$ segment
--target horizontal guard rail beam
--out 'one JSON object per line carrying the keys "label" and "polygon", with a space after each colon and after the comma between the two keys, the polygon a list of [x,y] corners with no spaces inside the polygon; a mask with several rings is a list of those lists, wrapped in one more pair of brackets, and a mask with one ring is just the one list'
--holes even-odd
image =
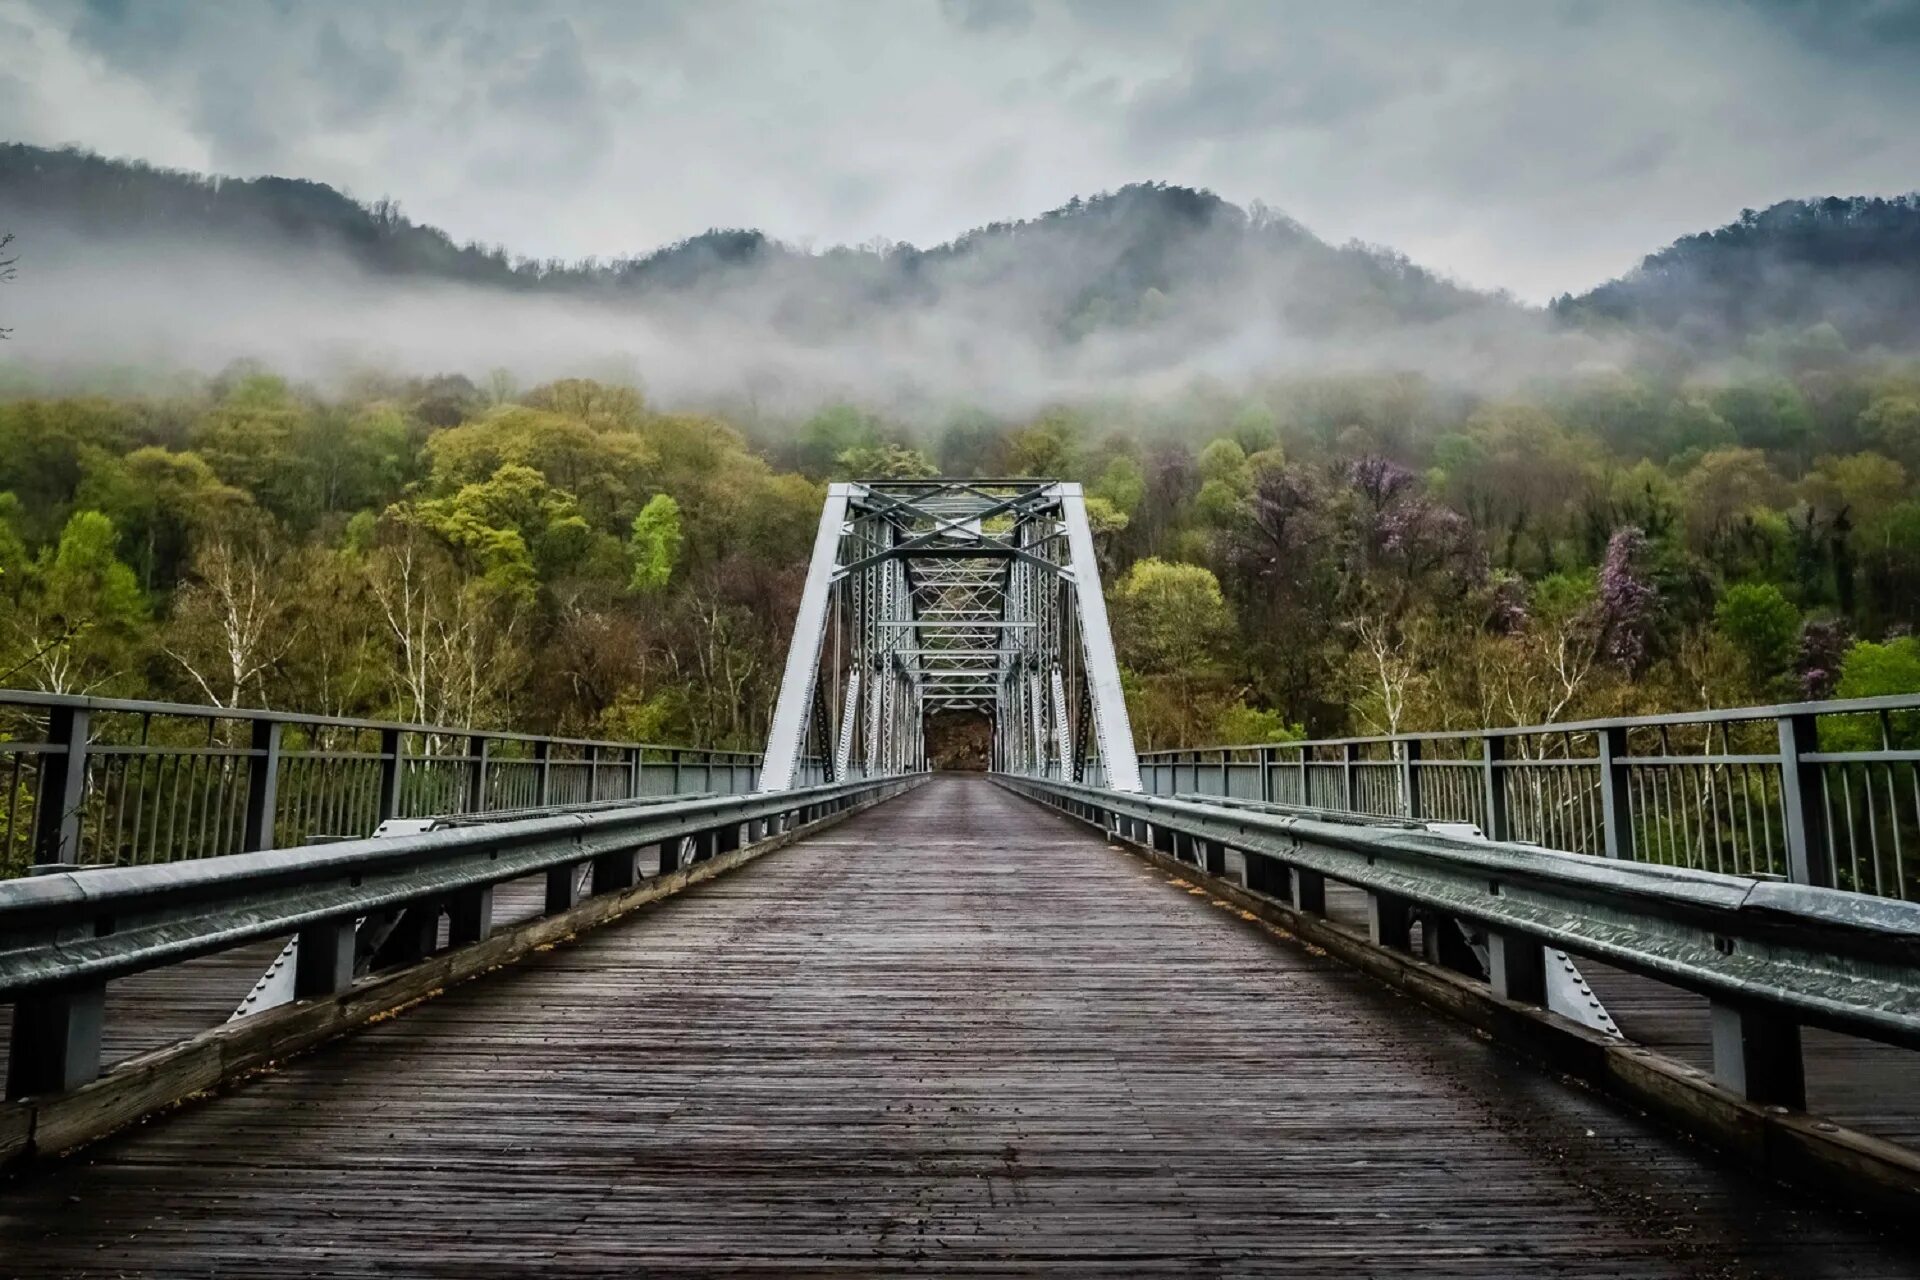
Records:
{"label": "horizontal guard rail beam", "polygon": [[0,882],[0,999],[116,978],[251,942],[293,933],[305,926],[500,883],[558,867],[839,801],[893,793],[919,780],[902,776],[752,795],[652,802],[515,820],[482,822],[406,836],[361,839],[172,864],[83,870]]}
{"label": "horizontal guard rail beam", "polygon": [[1920,1049],[1920,905],[1825,889],[1658,865],[1640,864],[1410,829],[1407,823],[1364,824],[1131,794],[1015,775],[995,775],[1002,785],[1042,802],[1074,805],[1105,815],[1110,830],[1114,814],[1179,832],[1518,935],[1724,1000],[1782,1010],[1795,1021]]}

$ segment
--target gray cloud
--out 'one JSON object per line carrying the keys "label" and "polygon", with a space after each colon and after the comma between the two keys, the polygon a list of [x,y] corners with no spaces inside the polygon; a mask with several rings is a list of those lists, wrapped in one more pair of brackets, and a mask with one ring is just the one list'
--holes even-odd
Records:
{"label": "gray cloud", "polygon": [[1339,6],[1184,0],[532,0],[202,4],[192,0],[0,0],[0,21],[28,32],[0,49],[8,134],[38,144],[74,143],[181,167],[313,177],[367,198],[388,195],[452,233],[543,257],[627,254],[717,226],[753,225],[797,242],[940,241],[973,226],[1144,178],[1193,184],[1288,211],[1324,236],[1389,244],[1466,281],[1537,299],[1613,276],[1668,240],[1788,195],[1904,191],[1920,179],[1920,137],[1903,122],[1920,116],[1920,0],[1682,0],[1643,5],[1570,0],[1352,0]]}

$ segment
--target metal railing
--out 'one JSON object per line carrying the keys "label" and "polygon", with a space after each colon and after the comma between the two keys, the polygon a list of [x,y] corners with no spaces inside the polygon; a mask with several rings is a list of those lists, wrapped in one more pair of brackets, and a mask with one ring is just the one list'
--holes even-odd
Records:
{"label": "metal railing", "polygon": [[319,838],[366,836],[388,818],[485,812],[672,794],[752,791],[758,780],[759,753],[555,737],[265,711],[0,690],[0,878],[23,874],[36,865],[102,866],[160,863],[303,844]]}
{"label": "metal railing", "polygon": [[642,880],[641,851],[659,849],[658,877],[772,837],[794,833],[856,805],[897,794],[923,780],[917,776],[896,776],[765,794],[727,795],[610,806],[449,826],[421,833],[255,852],[167,868],[138,866],[45,874],[0,884],[0,1002],[13,1002],[13,1031],[8,1050],[7,1098],[74,1089],[100,1075],[104,991],[108,981],[289,933],[297,939],[294,998],[339,994],[351,987],[368,962],[364,942],[384,915],[403,924],[377,954],[390,966],[410,965],[438,949],[443,915],[450,948],[479,943],[492,931],[492,890],[509,881],[546,873],[546,915],[574,908],[583,878],[595,895],[629,890]]}
{"label": "metal railing", "polygon": [[1192,792],[1390,817],[1472,823],[1492,839],[1536,844],[1547,848],[1720,873],[1766,877],[1920,902],[1920,694],[1534,726],[1155,751],[1140,756],[1145,790],[1160,797]]}

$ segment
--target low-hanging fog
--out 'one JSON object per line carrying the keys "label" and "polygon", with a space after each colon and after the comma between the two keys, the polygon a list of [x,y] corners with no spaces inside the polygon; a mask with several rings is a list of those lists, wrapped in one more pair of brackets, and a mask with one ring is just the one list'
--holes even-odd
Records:
{"label": "low-hanging fog", "polygon": [[1141,188],[1028,223],[995,227],[927,253],[903,246],[809,253],[766,242],[732,254],[700,241],[656,258],[651,269],[526,272],[484,284],[369,261],[361,245],[211,232],[91,233],[16,213],[21,271],[3,299],[15,335],[0,357],[35,384],[84,386],[110,368],[135,377],[214,372],[241,358],[320,384],[359,372],[487,375],[505,369],[522,385],[575,374],[638,382],[663,408],[742,403],[782,416],[831,401],[850,400],[912,420],[960,403],[1013,416],[1056,401],[1170,396],[1200,380],[1228,387],[1270,377],[1366,370],[1417,371],[1441,385],[1494,390],[1615,360],[1607,343],[1556,326],[1543,311],[1452,285],[1385,251],[1331,247],[1285,219],[1190,193]]}

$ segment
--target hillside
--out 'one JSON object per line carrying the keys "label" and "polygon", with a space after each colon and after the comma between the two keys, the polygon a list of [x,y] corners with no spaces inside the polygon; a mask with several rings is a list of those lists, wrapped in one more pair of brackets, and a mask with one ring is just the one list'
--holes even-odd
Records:
{"label": "hillside", "polygon": [[1908,348],[1920,343],[1920,194],[1889,199],[1858,197],[1782,201],[1762,211],[1746,210],[1736,222],[1685,238],[1646,258],[1637,270],[1578,297],[1563,297],[1553,305],[1557,315],[1574,322],[1603,321],[1656,329],[1707,348],[1727,348],[1770,330],[1800,331],[1831,324],[1846,347]]}
{"label": "hillside", "polygon": [[[719,229],[629,258],[568,264],[522,260],[412,222],[389,200],[365,205],[321,184],[277,178],[220,180],[77,152],[0,146],[0,224],[17,232],[24,271],[9,308],[21,331],[20,359],[97,357],[104,347],[137,354],[138,361],[213,370],[240,353],[312,373],[322,352],[335,364],[378,358],[420,369],[458,367],[475,376],[498,364],[534,378],[569,371],[565,361],[622,360],[674,399],[708,401],[748,385],[803,402],[849,394],[891,404],[980,393],[1023,404],[1084,391],[1182,385],[1196,376],[1235,378],[1289,364],[1388,362],[1437,369],[1472,365],[1490,326],[1538,327],[1514,304],[1451,284],[1381,248],[1328,245],[1291,220],[1257,207],[1251,214],[1209,192],[1146,182],[1070,203],[1031,219],[992,224],[932,248],[901,244],[807,252],[748,229]],[[189,333],[163,300],[191,293],[197,301]],[[450,310],[421,308],[451,290],[470,291]]]}

